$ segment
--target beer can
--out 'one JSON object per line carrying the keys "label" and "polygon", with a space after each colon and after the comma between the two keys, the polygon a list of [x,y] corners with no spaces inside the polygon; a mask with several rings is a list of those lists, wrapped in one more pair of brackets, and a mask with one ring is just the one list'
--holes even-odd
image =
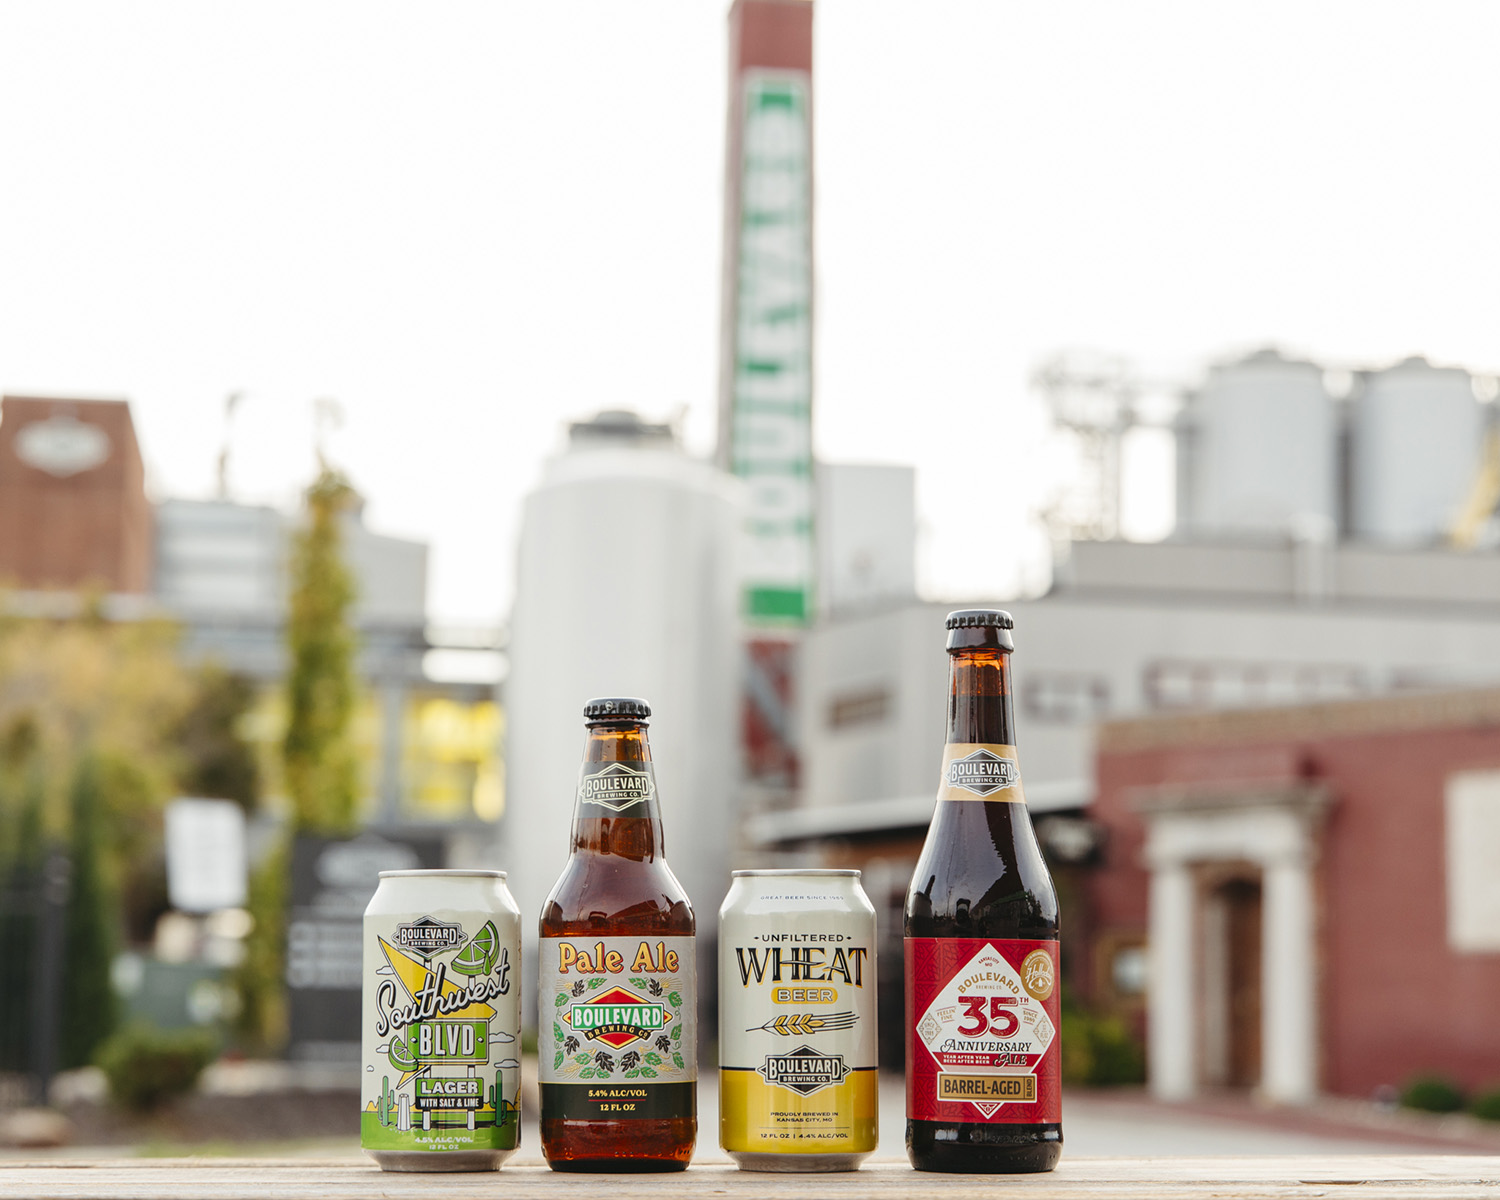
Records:
{"label": "beer can", "polygon": [[878,1128],[875,913],[855,870],[737,870],[720,914],[720,1142],[742,1169],[793,1172],[853,1170],[877,1146]]}
{"label": "beer can", "polygon": [[381,872],[379,885],[364,914],[362,1013],[361,1146],[384,1170],[413,1172],[495,1170],[519,1144],[520,1057],[520,912],[505,883],[505,872],[477,870],[403,870]]}

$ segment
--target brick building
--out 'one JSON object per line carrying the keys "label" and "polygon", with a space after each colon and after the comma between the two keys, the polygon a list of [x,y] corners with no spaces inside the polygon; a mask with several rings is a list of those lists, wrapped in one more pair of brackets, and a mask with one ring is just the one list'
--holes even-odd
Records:
{"label": "brick building", "polygon": [[1107,724],[1100,729],[1096,801],[1089,811],[1108,835],[1104,860],[1088,882],[1087,945],[1076,980],[1095,1005],[1137,1017],[1148,1036],[1151,1089],[1164,1098],[1183,1099],[1208,1086],[1251,1086],[1270,1099],[1297,1102],[1320,1091],[1361,1096],[1429,1071],[1448,1075],[1470,1088],[1500,1083],[1500,691],[1480,690],[1246,711],[1156,716]]}
{"label": "brick building", "polygon": [[152,511],[144,489],[144,469],[127,402],[6,397],[0,401],[0,585],[30,590],[52,590],[97,586],[116,593],[148,593],[152,582]]}

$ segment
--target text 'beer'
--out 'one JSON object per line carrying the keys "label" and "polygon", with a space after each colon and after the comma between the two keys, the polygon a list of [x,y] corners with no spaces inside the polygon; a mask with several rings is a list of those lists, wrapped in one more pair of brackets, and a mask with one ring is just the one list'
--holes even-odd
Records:
{"label": "text 'beer'", "polygon": [[586,705],[587,738],[576,798],[570,858],[543,908],[540,925],[538,1044],[543,1152],[553,1169],[591,1171],[668,1171],[686,1168],[696,1141],[696,993],[695,918],[686,894],[666,863],[659,807],[646,730],[650,707],[636,699],[599,699]]}
{"label": "text 'beer'", "polygon": [[364,914],[361,1117],[361,1146],[387,1171],[451,1171],[495,1169],[516,1150],[519,1140],[520,1040],[520,913],[506,887],[504,872],[460,870],[385,871]]}
{"label": "text 'beer'", "polygon": [[908,892],[905,915],[907,1147],[913,1165],[920,1170],[994,1173],[1043,1172],[1054,1168],[1061,1150],[1058,910],[1056,895],[1025,806],[1016,750],[1009,662],[1013,621],[999,610],[964,610],[948,615],[950,674],[947,741],[935,813]]}
{"label": "text 'beer'", "polygon": [[854,869],[738,870],[720,913],[720,1144],[744,1169],[772,1171],[850,1171],[877,1146],[878,1118],[875,913]]}

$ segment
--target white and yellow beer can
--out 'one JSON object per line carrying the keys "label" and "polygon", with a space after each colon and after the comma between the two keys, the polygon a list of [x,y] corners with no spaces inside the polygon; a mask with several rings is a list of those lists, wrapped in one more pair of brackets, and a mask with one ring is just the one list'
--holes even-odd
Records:
{"label": "white and yellow beer can", "polygon": [[719,963],[720,1043],[720,1142],[742,1169],[791,1172],[852,1170],[877,1147],[878,1121],[875,913],[855,870],[737,870],[720,914]]}

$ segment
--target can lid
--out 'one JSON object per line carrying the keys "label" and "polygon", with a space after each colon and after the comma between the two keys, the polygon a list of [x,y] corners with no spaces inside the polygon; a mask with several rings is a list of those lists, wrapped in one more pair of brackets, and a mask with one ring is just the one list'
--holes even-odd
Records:
{"label": "can lid", "polygon": [[751,877],[846,877],[859,878],[862,872],[857,869],[813,868],[772,868],[770,869],[757,869],[735,870],[731,872],[732,878]]}
{"label": "can lid", "polygon": [[997,609],[968,609],[951,611],[946,618],[945,629],[950,630],[958,628],[981,627],[990,627],[1008,630],[1014,630],[1014,621],[1010,613]]}
{"label": "can lid", "polygon": [[502,871],[478,869],[405,869],[382,871],[378,873],[380,879],[395,878],[411,878],[415,877],[432,878],[442,877],[457,878],[465,877],[498,879],[505,880],[508,872]]}
{"label": "can lid", "polygon": [[584,708],[584,717],[590,720],[607,719],[611,717],[636,718],[648,718],[651,714],[650,706],[644,699],[629,697],[605,697],[593,699],[587,702]]}

